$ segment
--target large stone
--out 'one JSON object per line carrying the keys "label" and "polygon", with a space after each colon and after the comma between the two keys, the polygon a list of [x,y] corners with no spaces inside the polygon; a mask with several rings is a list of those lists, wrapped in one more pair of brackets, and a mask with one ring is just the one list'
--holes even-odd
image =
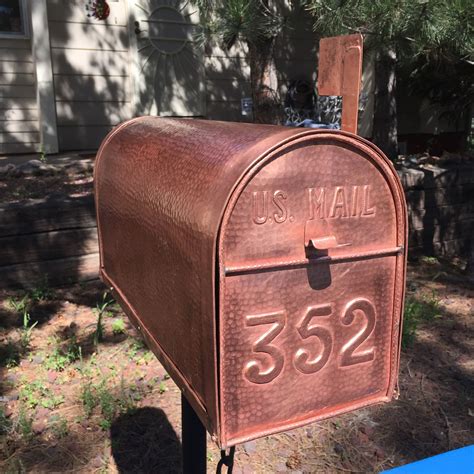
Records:
{"label": "large stone", "polygon": [[47,175],[51,175],[56,173],[60,171],[60,168],[53,165],[42,162],[39,160],[30,160],[16,167],[20,174],[26,176],[32,175],[36,176]]}
{"label": "large stone", "polygon": [[5,165],[0,167],[0,177],[9,177],[14,175],[16,170],[16,166],[11,163]]}

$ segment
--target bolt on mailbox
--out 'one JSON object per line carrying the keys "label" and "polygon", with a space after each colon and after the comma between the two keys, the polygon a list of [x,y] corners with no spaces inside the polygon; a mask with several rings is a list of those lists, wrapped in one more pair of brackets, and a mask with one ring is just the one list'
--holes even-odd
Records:
{"label": "bolt on mailbox", "polygon": [[95,183],[102,279],[109,285],[128,316],[181,389],[216,442],[222,448],[390,399],[396,396],[406,261],[406,209],[401,186],[392,164],[374,145],[352,134],[338,131],[308,130],[261,125],[143,117],[122,124],[105,139],[97,157]]}

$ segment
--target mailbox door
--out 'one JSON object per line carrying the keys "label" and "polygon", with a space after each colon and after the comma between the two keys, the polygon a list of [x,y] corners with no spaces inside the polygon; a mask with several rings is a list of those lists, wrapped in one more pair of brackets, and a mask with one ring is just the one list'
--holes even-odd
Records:
{"label": "mailbox door", "polygon": [[399,184],[394,171],[383,156],[364,141],[345,134],[315,133],[289,141],[262,158],[234,192],[224,217],[219,249],[220,273],[220,396],[222,445],[231,445],[378,402],[389,400],[395,393],[399,359],[399,340],[405,269],[405,210]]}

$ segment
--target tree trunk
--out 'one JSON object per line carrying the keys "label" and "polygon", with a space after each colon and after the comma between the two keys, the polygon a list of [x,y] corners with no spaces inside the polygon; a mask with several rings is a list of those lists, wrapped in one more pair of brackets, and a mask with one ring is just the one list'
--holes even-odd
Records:
{"label": "tree trunk", "polygon": [[279,97],[275,63],[274,60],[274,50],[275,38],[271,38],[266,40],[248,44],[249,48],[249,57],[252,93],[254,122],[263,123],[277,124],[281,122],[281,110]]}
{"label": "tree trunk", "polygon": [[373,141],[390,159],[395,160],[398,154],[397,127],[396,79],[396,54],[394,49],[390,47],[381,47],[376,55],[375,62],[375,87],[373,129]]}

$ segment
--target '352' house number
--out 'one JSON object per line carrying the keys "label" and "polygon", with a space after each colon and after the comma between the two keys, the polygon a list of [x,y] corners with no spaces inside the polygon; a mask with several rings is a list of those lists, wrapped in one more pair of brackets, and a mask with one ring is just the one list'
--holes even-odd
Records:
{"label": "'352' house number", "polygon": [[[294,369],[303,374],[313,374],[323,369],[333,355],[334,342],[332,333],[328,326],[329,321],[333,318],[338,317],[343,325],[348,326],[352,325],[356,319],[363,321],[363,325],[355,335],[343,343],[338,359],[341,367],[345,367],[372,361],[374,357],[374,346],[364,350],[359,350],[360,346],[368,339],[374,330],[376,322],[376,309],[372,302],[365,298],[356,298],[347,303],[340,315],[334,313],[334,305],[330,303],[308,307],[293,329],[297,332],[302,342],[312,338],[318,341],[315,345],[315,353],[303,347],[295,347],[293,351],[284,350],[279,346],[277,338],[285,329],[287,323],[286,312],[280,311],[246,316],[246,327],[252,327],[271,324],[271,328],[253,343],[252,348],[254,354],[262,354],[264,357],[253,357],[245,364],[244,376],[250,383],[263,384],[271,382],[280,375],[286,362],[285,357],[290,358]],[[270,362],[262,364],[262,360]]]}

